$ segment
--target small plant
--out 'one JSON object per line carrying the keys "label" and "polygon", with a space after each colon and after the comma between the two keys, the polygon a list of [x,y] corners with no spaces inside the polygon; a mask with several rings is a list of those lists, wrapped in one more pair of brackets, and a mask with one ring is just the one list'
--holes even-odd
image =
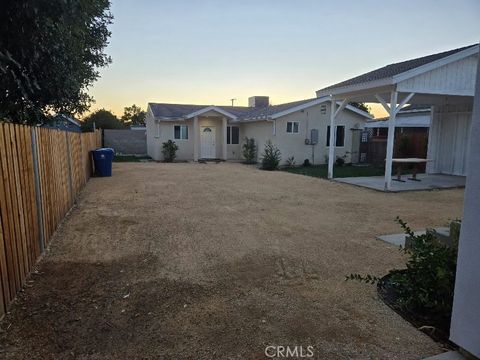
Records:
{"label": "small plant", "polygon": [[343,156],[337,156],[335,162],[337,166],[341,167],[345,165],[348,154],[350,154],[351,153],[347,151]]}
{"label": "small plant", "polygon": [[257,149],[254,138],[251,138],[245,137],[245,141],[242,147],[242,152],[243,156],[245,159],[245,163],[249,164],[253,164],[256,163]]}
{"label": "small plant", "polygon": [[168,140],[168,141],[163,143],[162,146],[162,153],[164,157],[164,161],[167,162],[173,162],[176,157],[176,153],[178,149],[178,148],[177,144],[173,141],[172,140]]}
{"label": "small plant", "polygon": [[392,270],[382,279],[372,275],[349,274],[345,280],[354,280],[371,284],[381,281],[383,286],[393,294],[395,306],[408,313],[420,314],[423,319],[427,319],[441,328],[448,330],[452,309],[456,269],[457,251],[456,247],[449,247],[442,243],[435,237],[435,232],[428,232],[417,236],[404,221],[397,216],[396,220],[401,226],[408,238],[408,247],[399,247],[401,251],[408,255],[408,259],[405,269],[397,270]]}
{"label": "small plant", "polygon": [[272,170],[277,170],[280,162],[281,160],[281,153],[279,149],[274,145],[272,143],[269,139],[265,146],[264,152],[262,155],[262,169],[271,171]]}
{"label": "small plant", "polygon": [[337,156],[336,161],[337,162],[335,162],[337,166],[341,167],[345,164],[345,160],[344,157]]}
{"label": "small plant", "polygon": [[293,167],[296,163],[294,156],[290,156],[292,157],[287,158],[286,163],[287,167]]}

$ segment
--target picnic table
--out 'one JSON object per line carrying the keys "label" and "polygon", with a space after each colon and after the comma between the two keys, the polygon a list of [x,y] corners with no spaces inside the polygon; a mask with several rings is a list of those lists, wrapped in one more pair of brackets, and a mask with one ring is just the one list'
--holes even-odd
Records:
{"label": "picnic table", "polygon": [[417,179],[418,165],[418,164],[425,163],[432,161],[431,159],[415,158],[393,158],[392,161],[393,163],[397,163],[397,178],[392,180],[403,182],[406,180],[402,180],[402,174],[403,164],[408,163],[412,164],[413,162],[414,166],[412,172],[412,177],[407,179],[415,181],[422,181],[419,179]]}

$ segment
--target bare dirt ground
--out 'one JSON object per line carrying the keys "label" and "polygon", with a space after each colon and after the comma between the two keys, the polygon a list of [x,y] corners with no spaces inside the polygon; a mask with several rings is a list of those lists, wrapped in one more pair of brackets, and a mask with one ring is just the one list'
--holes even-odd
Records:
{"label": "bare dirt ground", "polygon": [[356,272],[384,275],[390,268],[403,266],[403,259],[396,247],[374,239],[375,235],[400,232],[393,220],[398,214],[414,228],[441,226],[451,219],[461,216],[463,189],[389,194],[284,172],[264,172],[242,164],[188,164],[120,163],[114,165],[114,177],[91,179],[78,203],[57,232],[45,257],[1,325],[0,357],[7,359],[264,359],[265,345],[313,346],[316,359],[418,359],[441,352],[439,345],[398,316],[378,299],[374,286],[344,281],[345,275]]}

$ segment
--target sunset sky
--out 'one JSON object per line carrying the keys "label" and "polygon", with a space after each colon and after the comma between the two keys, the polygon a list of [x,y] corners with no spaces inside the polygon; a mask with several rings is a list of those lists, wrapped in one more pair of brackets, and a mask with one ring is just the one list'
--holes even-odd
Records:
{"label": "sunset sky", "polygon": [[[369,0],[360,1],[258,0],[226,1],[175,0],[113,0],[111,9],[115,19],[111,27],[112,35],[107,51],[114,61],[108,68],[101,70],[101,78],[90,90],[96,101],[91,110],[106,108],[121,116],[124,107],[134,103],[145,109],[148,102],[161,102],[229,105],[231,98],[236,98],[235,104],[246,106],[248,97],[254,95],[268,95],[273,105],[285,102],[315,97],[315,90],[388,64],[476,43],[480,40],[480,0],[405,0],[401,1]],[[373,107],[376,116],[383,114]]]}

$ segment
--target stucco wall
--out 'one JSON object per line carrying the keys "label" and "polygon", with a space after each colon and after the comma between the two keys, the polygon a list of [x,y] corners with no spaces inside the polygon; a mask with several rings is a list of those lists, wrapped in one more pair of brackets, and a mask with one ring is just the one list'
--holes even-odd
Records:
{"label": "stucco wall", "polygon": [[[198,121],[199,123],[199,132],[194,135],[193,126],[193,120],[179,121],[160,121],[157,125],[150,114],[147,115],[146,123],[147,127],[147,143],[148,155],[155,160],[163,160],[162,149],[162,144],[169,140],[174,140],[178,147],[177,156],[177,160],[193,160],[194,146],[194,136],[197,136],[197,143],[199,147],[199,157],[201,157],[200,132],[203,126],[215,127],[216,157],[222,159],[222,146],[225,135],[222,130],[222,118],[213,114],[206,113],[205,116],[200,116]],[[227,159],[241,159],[241,144],[243,136],[242,124],[228,123],[228,126],[232,125],[240,127],[240,144],[236,145],[227,145]],[[184,140],[174,139],[174,125],[188,125],[188,139]]]}
{"label": "stucco wall", "polygon": [[[242,159],[242,146],[245,137],[254,138],[258,148],[258,158],[260,158],[266,143],[269,139],[280,149],[282,156],[282,165],[286,162],[287,158],[293,156],[297,164],[301,164],[306,158],[317,164],[323,164],[328,154],[328,148],[326,144],[327,127],[330,121],[330,103],[325,103],[326,111],[322,113],[321,104],[284,116],[273,121],[264,121],[237,123],[229,121],[228,125],[239,126],[240,145],[227,145],[227,159]],[[156,160],[162,160],[161,147],[163,142],[173,138],[173,125],[188,124],[189,140],[175,140],[178,146],[177,159],[182,160],[193,160],[193,120],[175,122],[171,121],[160,121],[160,124],[156,125],[151,114],[147,114],[147,140],[148,154]],[[346,161],[351,162],[353,127],[363,127],[365,118],[348,110],[344,110],[337,116],[336,125],[345,125],[345,143],[343,147],[335,147],[335,156],[346,156]],[[223,137],[221,117],[206,113],[205,116],[199,117],[199,127],[206,126],[215,126],[216,136],[216,158],[222,158],[222,145]],[[312,157],[312,145],[305,145],[305,139],[310,137],[310,129],[319,129],[319,143],[313,147],[314,152]],[[299,121],[299,134],[290,134],[286,132],[287,121]],[[358,141],[353,151],[358,153]],[[200,136],[198,132],[198,143],[200,148]]]}
{"label": "stucco wall", "polygon": [[[274,121],[262,121],[249,123],[244,125],[244,134],[248,137],[253,137],[256,141],[258,149],[258,158],[260,158],[266,142],[270,140],[278,147],[282,155],[282,164],[284,164],[289,157],[293,156],[297,164],[301,164],[306,158],[316,164],[323,164],[328,156],[327,137],[327,127],[330,123],[330,104],[326,102],[326,111],[322,113],[320,104],[304,110],[295,112],[279,118]],[[344,110],[336,117],[336,125],[345,125],[345,140],[344,147],[335,147],[335,156],[342,156],[347,155],[346,162],[350,162],[352,150],[357,153],[358,155],[358,142],[355,142],[356,148],[352,149],[352,136],[353,132],[351,129],[357,126],[362,127],[365,121],[365,118],[348,110]],[[313,146],[313,157],[312,154],[312,145],[305,145],[305,139],[310,137],[310,129],[318,129],[319,133],[319,141],[317,145]],[[287,121],[299,121],[299,130],[298,134],[291,134],[286,132]]]}

